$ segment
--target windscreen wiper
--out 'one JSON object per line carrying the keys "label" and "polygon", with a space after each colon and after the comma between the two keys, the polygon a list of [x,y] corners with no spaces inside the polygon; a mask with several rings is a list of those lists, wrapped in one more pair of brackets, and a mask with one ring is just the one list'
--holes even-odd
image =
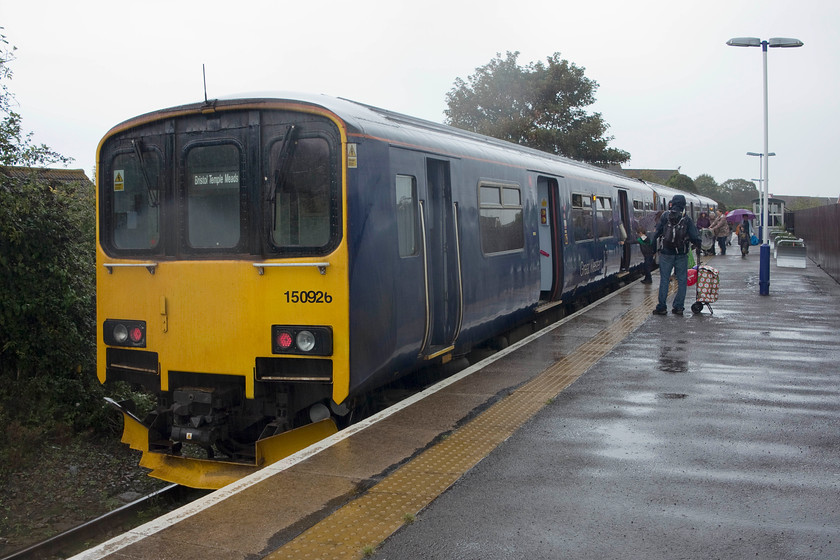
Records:
{"label": "windscreen wiper", "polygon": [[297,142],[296,142],[299,130],[296,125],[291,124],[281,147],[279,157],[279,164],[269,191],[267,194],[267,201],[274,203],[277,191],[283,184],[290,168],[292,159]]}
{"label": "windscreen wiper", "polygon": [[147,190],[149,203],[149,207],[157,207],[159,203],[158,195],[157,191],[153,189],[148,174],[142,153],[142,145],[140,140],[133,140],[131,141],[134,152],[139,162],[142,176]]}

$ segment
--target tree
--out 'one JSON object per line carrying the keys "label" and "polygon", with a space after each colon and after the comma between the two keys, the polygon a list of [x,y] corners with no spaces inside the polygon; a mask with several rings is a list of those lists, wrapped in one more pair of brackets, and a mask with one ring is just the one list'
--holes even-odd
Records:
{"label": "tree", "polygon": [[677,171],[671,175],[671,177],[667,180],[665,184],[673,188],[688,192],[697,193],[699,192],[693,180],[689,177]]}
{"label": "tree", "polygon": [[15,105],[15,99],[8,86],[8,82],[13,74],[9,65],[14,59],[15,47],[9,45],[7,38],[1,31],[5,28],[0,27],[0,112],[3,116],[0,122],[0,165],[21,165],[29,167],[54,163],[70,163],[72,159],[59,154],[43,144],[37,146],[33,142],[33,132],[23,134],[21,130],[21,116],[11,108]]}
{"label": "tree", "polygon": [[13,58],[4,34],[0,33],[0,109],[4,114],[0,127],[3,164],[24,164],[26,168],[0,169],[0,428],[0,464],[7,445],[31,445],[37,436],[60,426],[82,429],[103,421],[102,389],[95,376],[95,192],[91,182],[50,182],[31,165],[70,161],[45,146],[33,146],[30,134],[21,136],[20,117],[11,109],[14,100],[6,82],[12,77],[7,63]]}
{"label": "tree", "polygon": [[759,192],[755,185],[752,181],[748,181],[744,179],[729,179],[720,185],[723,192],[728,194],[729,199],[725,202],[729,208],[734,208],[739,207],[750,208],[754,199],[759,198]]}
{"label": "tree", "polygon": [[694,183],[697,188],[699,194],[711,198],[717,202],[721,202],[721,192],[720,187],[712,176],[707,174],[702,174],[694,179]]}
{"label": "tree", "polygon": [[560,53],[555,53],[543,62],[532,63],[522,67],[516,62],[520,52],[507,52],[504,60],[499,53],[487,64],[479,68],[467,81],[457,78],[452,89],[447,94],[446,123],[456,127],[590,163],[603,165],[624,163],[631,158],[628,152],[607,146],[614,137],[605,135],[609,127],[600,113],[587,114],[584,108],[594,103],[598,84],[584,76],[584,69],[560,58]]}
{"label": "tree", "polygon": [[95,371],[95,306],[94,189],[90,183],[50,183],[41,179],[33,172],[23,179],[4,175],[0,179],[0,420],[4,426],[10,421],[33,426],[54,427],[58,425],[85,427],[100,406]]}

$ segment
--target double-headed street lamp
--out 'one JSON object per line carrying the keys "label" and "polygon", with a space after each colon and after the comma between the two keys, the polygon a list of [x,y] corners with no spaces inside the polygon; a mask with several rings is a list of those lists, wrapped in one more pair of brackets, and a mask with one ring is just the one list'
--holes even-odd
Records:
{"label": "double-headed street lamp", "polygon": [[804,45],[802,41],[792,38],[772,38],[768,40],[763,40],[753,37],[739,37],[728,40],[726,45],[741,47],[761,47],[763,54],[763,95],[764,117],[764,148],[762,161],[763,165],[763,207],[762,212],[763,236],[763,242],[760,252],[760,295],[769,295],[769,269],[770,253],[769,248],[768,215],[769,171],[768,167],[769,157],[768,114],[767,47],[779,47],[783,48],[800,47]]}

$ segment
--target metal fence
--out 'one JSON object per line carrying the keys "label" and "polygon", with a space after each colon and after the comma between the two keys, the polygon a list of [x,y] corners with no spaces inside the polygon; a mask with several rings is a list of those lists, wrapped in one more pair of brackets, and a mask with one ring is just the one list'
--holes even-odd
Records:
{"label": "metal fence", "polygon": [[794,234],[805,240],[806,244],[808,257],[818,265],[837,281],[840,282],[840,203],[818,207],[794,211]]}

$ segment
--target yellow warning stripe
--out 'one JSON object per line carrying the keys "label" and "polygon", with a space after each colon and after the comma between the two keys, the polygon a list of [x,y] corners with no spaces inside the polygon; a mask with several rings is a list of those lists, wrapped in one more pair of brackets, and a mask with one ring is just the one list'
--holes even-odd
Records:
{"label": "yellow warning stripe", "polygon": [[503,399],[490,407],[471,421],[394,472],[357,499],[349,503],[266,557],[270,560],[291,559],[363,559],[404,524],[413,521],[414,516],[511,435],[524,423],[610,351],[629,334],[644,323],[656,302],[656,293],[651,293],[642,304],[632,309],[610,326]]}

